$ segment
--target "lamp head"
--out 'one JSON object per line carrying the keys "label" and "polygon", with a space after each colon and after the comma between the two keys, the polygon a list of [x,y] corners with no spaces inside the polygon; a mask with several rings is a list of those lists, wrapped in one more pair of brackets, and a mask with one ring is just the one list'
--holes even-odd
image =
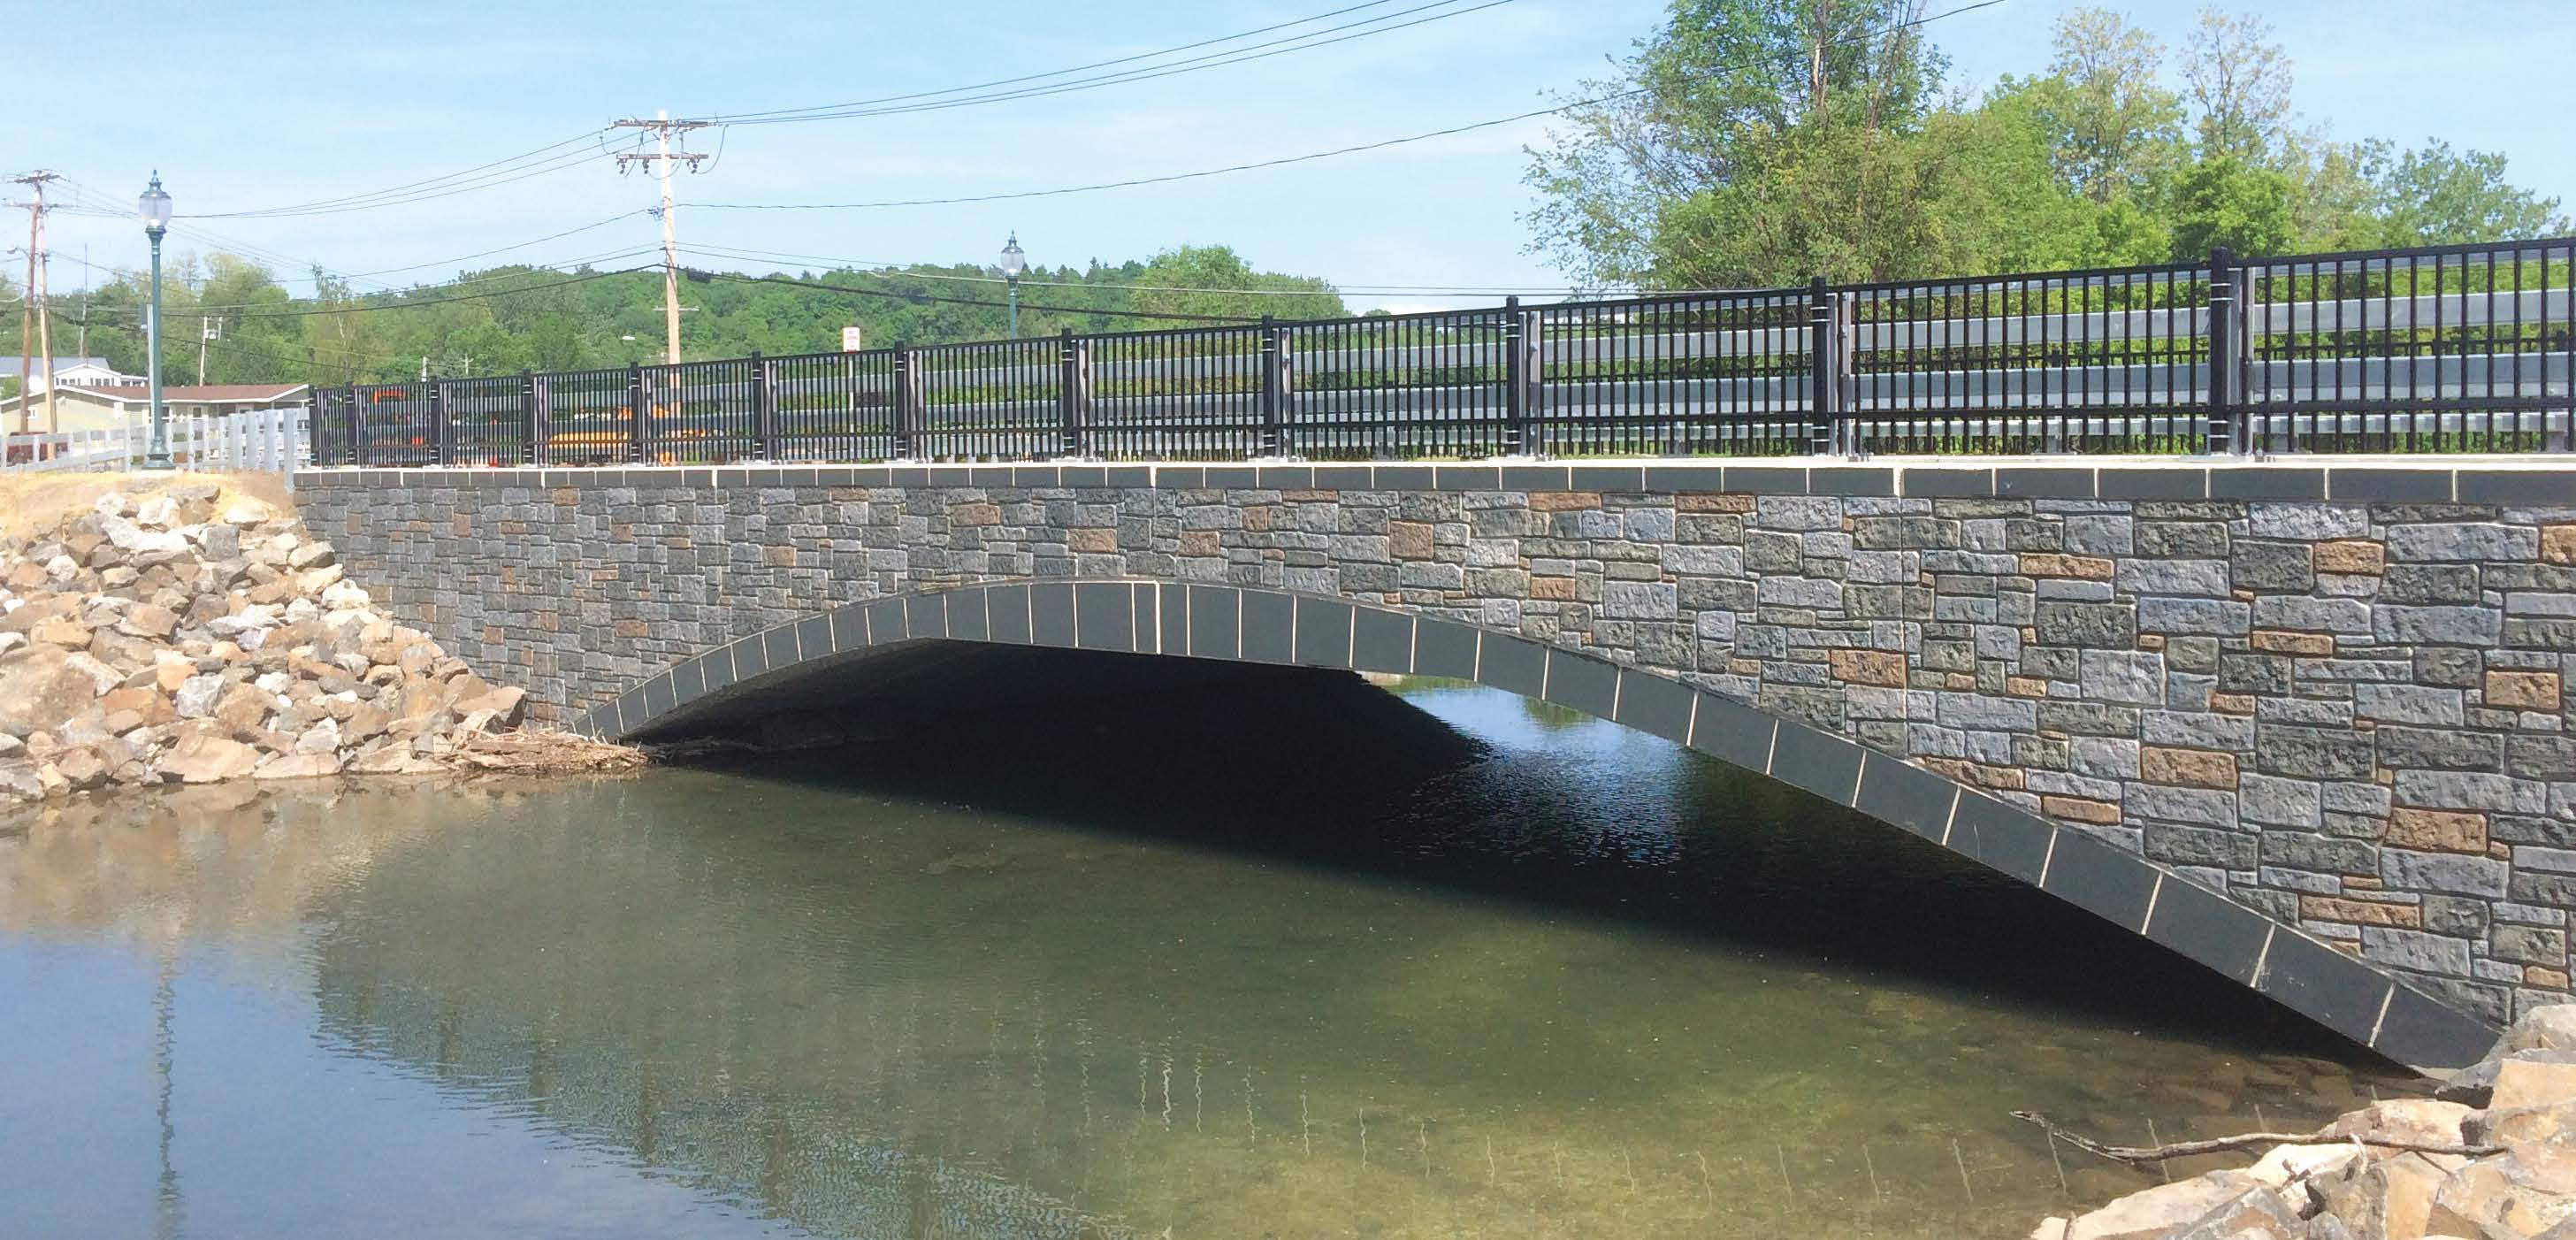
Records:
{"label": "lamp head", "polygon": [[166,231],[171,215],[171,197],[162,188],[156,170],[147,188],[138,198],[138,213],[143,222],[147,235],[157,239]]}
{"label": "lamp head", "polygon": [[1017,243],[1015,230],[1010,236],[1001,254],[1001,269],[1007,277],[1015,279],[1026,270],[1025,254]]}

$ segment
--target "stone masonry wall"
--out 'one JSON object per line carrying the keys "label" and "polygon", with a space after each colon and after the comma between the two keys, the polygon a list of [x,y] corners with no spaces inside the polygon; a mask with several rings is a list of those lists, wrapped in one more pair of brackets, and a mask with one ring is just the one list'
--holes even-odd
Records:
{"label": "stone masonry wall", "polygon": [[1638,490],[1652,474],[1557,469],[1536,488],[1433,485],[1432,471],[1300,469],[1276,486],[1272,470],[1089,470],[1098,485],[1042,485],[1063,474],[944,470],[331,472],[302,475],[298,502],[365,583],[479,670],[569,714],[707,647],[845,602],[926,588],[1008,579],[1146,578],[1268,587],[1405,606],[1643,665],[1833,732],[2084,829],[2410,979],[2453,1006],[2497,1022],[2569,990],[2568,910],[2576,907],[2576,739],[2565,730],[2576,657],[2576,505],[1750,494],[1711,488]]}

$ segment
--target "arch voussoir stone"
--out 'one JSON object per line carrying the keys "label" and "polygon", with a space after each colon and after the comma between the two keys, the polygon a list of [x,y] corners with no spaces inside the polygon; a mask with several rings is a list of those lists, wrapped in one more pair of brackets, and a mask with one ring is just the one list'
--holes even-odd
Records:
{"label": "arch voussoir stone", "polygon": [[633,738],[669,729],[714,704],[739,700],[823,665],[922,642],[977,642],[1453,678],[1479,683],[1607,719],[1777,780],[1928,840],[2168,948],[2394,1060],[2423,1068],[2474,1062],[2492,1042],[2493,1028],[2402,984],[2396,977],[2092,835],[1831,733],[1660,673],[1445,617],[1285,590],[1123,578],[1000,581],[919,591],[851,603],[746,635],[665,668],[577,718],[575,729],[602,738]]}

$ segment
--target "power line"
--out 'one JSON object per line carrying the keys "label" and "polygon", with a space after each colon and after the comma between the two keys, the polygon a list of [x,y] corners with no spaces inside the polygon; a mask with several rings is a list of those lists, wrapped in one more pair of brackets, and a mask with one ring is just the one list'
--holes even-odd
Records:
{"label": "power line", "polygon": [[510,289],[500,289],[487,292],[377,304],[355,304],[297,309],[273,309],[254,307],[238,311],[238,318],[273,318],[306,317],[351,313],[370,313],[418,309],[450,303],[485,300],[582,284],[602,279],[654,270],[652,266],[638,266],[608,271],[581,273],[559,281]]}
{"label": "power line", "polygon": [[[1394,23],[1395,18],[1460,4],[1463,0],[1435,0],[1413,8],[1252,46],[1161,65],[1006,91],[883,106],[846,106],[836,110],[810,109],[803,114],[725,121],[749,125],[780,124],[933,111],[1054,95],[1225,67],[1392,32],[1493,8],[1513,0],[1494,0]],[[1349,30],[1329,39],[1321,36]]]}
{"label": "power line", "polygon": [[353,204],[396,205],[378,200],[435,190],[501,170],[515,170],[515,166],[545,157],[575,144],[594,141],[602,131],[594,129],[530,150],[455,172],[357,194],[268,207],[221,212],[202,212],[180,218],[230,218],[273,217],[330,213],[341,210],[367,209]]}
{"label": "power line", "polygon": [[[1297,164],[1377,150],[1500,126],[1628,98],[1651,90],[1644,86],[1493,119],[1327,150],[1186,172],[1045,189],[944,197],[835,203],[699,203],[701,209],[784,211],[821,210],[855,210],[1010,201],[1177,182]],[[1979,0],[1941,13],[1912,19],[1832,42],[1840,43],[1872,38],[2000,4],[2006,0]],[[1727,66],[1731,69],[1747,68],[1750,62]]]}
{"label": "power line", "polygon": [[[1579,296],[1619,290],[1566,286],[1550,287],[1376,284],[1346,283],[1323,277],[1304,277],[1321,280],[1330,287],[1321,290],[1144,284],[1117,282],[1113,280],[1052,280],[1022,276],[1017,283],[1026,286],[1266,296],[1419,296],[1445,298],[1486,298],[1506,296]],[[933,263],[862,259],[701,243],[683,248],[684,252],[737,261],[794,261],[829,264],[854,271],[871,268],[910,278],[965,283],[1006,285],[1011,282],[1002,276],[970,275],[918,270]],[[1742,292],[1737,289],[1658,289],[1658,294]]]}
{"label": "power line", "polygon": [[[951,297],[913,291],[897,292],[850,288],[846,286],[774,276],[756,276],[725,272],[688,271],[692,279],[713,279],[739,283],[774,284],[812,292],[824,292],[875,299],[985,307],[1007,308],[1007,302]],[[1241,317],[1039,304],[1022,301],[1021,308],[1079,315],[1240,325],[1260,321]],[[865,272],[852,272],[840,274],[877,279],[902,278]]]}
{"label": "power line", "polygon": [[1368,0],[1366,2],[1258,28],[1153,51],[1030,74],[938,90],[886,96],[840,104],[719,115],[712,118],[720,122],[745,123],[759,119],[841,109],[868,107],[1007,86],[1176,54],[1311,23],[1391,3],[1396,0]]}

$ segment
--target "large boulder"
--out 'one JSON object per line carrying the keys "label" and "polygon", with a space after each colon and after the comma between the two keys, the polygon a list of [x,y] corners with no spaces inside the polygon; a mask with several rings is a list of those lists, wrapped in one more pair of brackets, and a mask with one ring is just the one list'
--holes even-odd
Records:
{"label": "large boulder", "polygon": [[254,772],[262,756],[256,748],[206,730],[199,729],[186,732],[157,762],[157,769],[164,778],[190,784],[208,783],[239,778]]}
{"label": "large boulder", "polygon": [[91,707],[102,693],[94,676],[84,665],[95,662],[57,647],[40,645],[0,663],[0,729],[22,737],[35,730],[53,728]]}
{"label": "large boulder", "polygon": [[2425,1235],[2435,1196],[2452,1171],[2425,1156],[2411,1152],[2376,1161],[2365,1158],[2351,1160],[2335,1172],[2308,1180],[2312,1204],[2324,1215],[2338,1219],[2351,1234],[2400,1240],[2418,1240]]}
{"label": "large boulder", "polygon": [[2222,1171],[2160,1185],[2125,1196],[2068,1223],[2065,1240],[2163,1240],[2168,1234],[2193,1223],[2257,1185],[2240,1172]]}
{"label": "large boulder", "polygon": [[275,756],[259,765],[253,773],[254,778],[264,780],[315,778],[338,774],[342,768],[341,760],[334,754],[297,752]]}
{"label": "large boulder", "polygon": [[2426,1235],[2534,1237],[2576,1216],[2576,1197],[2553,1193],[2516,1183],[2502,1159],[2487,1159],[2467,1165],[2445,1179],[2435,1193],[2426,1228]]}

